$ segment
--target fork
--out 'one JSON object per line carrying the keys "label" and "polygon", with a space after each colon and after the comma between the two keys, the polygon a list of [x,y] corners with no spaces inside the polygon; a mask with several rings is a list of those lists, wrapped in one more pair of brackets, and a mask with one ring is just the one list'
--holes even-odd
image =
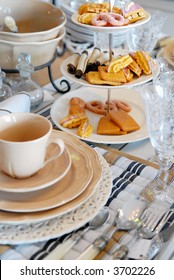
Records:
{"label": "fork", "polygon": [[142,224],[140,228],[138,229],[138,233],[139,237],[147,239],[150,239],[160,232],[163,227],[165,224],[169,219],[173,213],[174,212],[174,208],[171,208],[164,212],[162,216],[161,217],[161,213],[156,213],[156,215],[154,215],[154,211],[153,211],[149,214],[148,215],[149,210],[148,208],[146,212],[145,210],[141,218]]}
{"label": "fork", "polygon": [[137,231],[137,236],[133,237],[129,244],[125,245],[120,245],[120,247],[115,250],[111,250],[110,255],[111,253],[112,259],[124,259],[128,253],[129,250],[132,245],[140,238],[150,239],[155,238],[149,251],[148,255],[148,259],[152,259],[158,252],[162,245],[161,241],[158,235],[165,224],[170,218],[174,212],[174,208],[169,209],[162,214],[156,213],[156,215],[154,215],[154,209],[150,208],[147,208],[143,213],[141,216],[141,226]]}

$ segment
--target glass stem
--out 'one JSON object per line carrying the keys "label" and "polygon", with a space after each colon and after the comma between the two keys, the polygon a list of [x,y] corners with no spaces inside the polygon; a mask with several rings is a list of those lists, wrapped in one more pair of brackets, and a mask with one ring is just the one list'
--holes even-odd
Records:
{"label": "glass stem", "polygon": [[160,190],[164,190],[168,186],[169,180],[169,170],[171,163],[171,162],[167,157],[167,159],[162,157],[161,155],[157,154],[157,156],[160,167],[158,175],[158,189]]}

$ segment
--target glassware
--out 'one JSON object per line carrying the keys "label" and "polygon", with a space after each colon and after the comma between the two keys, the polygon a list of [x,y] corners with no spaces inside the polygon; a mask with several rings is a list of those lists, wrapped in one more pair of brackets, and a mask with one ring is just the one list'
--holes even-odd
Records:
{"label": "glassware", "polygon": [[18,93],[22,91],[24,91],[28,93],[30,97],[31,101],[31,108],[32,108],[39,105],[39,104],[43,102],[44,94],[42,88],[35,82],[31,79],[31,75],[34,71],[34,67],[30,64],[31,60],[31,56],[29,54],[25,53],[21,53],[18,58],[18,64],[16,67],[20,74],[20,79],[16,86],[15,87],[15,92]]}
{"label": "glassware", "polygon": [[174,70],[174,56],[164,56],[157,58],[150,61],[150,66],[152,71],[153,79],[154,82],[161,79],[165,73],[173,72]]}
{"label": "glassware", "polygon": [[160,167],[157,180],[154,181],[153,186],[153,190],[155,195],[160,198],[165,199],[169,199],[167,195],[169,182],[169,168],[174,161],[174,72],[165,72],[160,78],[142,87],[141,92],[143,98],[145,103],[147,124],[151,143],[155,150],[155,153]]}
{"label": "glassware", "polygon": [[159,34],[161,31],[162,27],[165,22],[167,18],[165,14],[159,11],[158,11],[153,14],[152,13],[152,17],[150,21],[144,25],[138,26],[137,27],[130,30],[127,37],[127,45],[129,50],[131,51],[142,50],[146,51],[152,56],[154,48],[159,38]]}
{"label": "glassware", "polygon": [[0,102],[3,101],[8,98],[12,96],[12,91],[10,87],[11,86],[9,86],[3,82],[4,79],[6,75],[5,76],[5,72],[2,71],[0,67]]}

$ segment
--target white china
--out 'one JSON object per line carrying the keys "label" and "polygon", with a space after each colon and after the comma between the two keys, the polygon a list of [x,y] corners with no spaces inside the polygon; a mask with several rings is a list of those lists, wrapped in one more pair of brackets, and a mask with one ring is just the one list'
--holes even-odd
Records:
{"label": "white china", "polygon": [[0,64],[3,70],[4,69],[16,69],[16,65],[18,64],[18,55],[25,50],[25,52],[31,55],[31,64],[35,67],[43,65],[49,62],[53,57],[55,53],[58,44],[65,35],[65,28],[62,28],[58,37],[49,40],[34,42],[36,41],[30,42],[15,42],[3,40],[1,38],[0,43],[0,54],[1,52],[0,60]]}
{"label": "white china", "polygon": [[[76,78],[74,74],[70,74],[67,70],[67,66],[71,58],[70,56],[69,58],[65,59],[61,65],[61,67],[60,68],[63,75],[74,82],[75,82],[83,86],[93,87],[100,88],[121,88],[125,88],[132,87],[136,86],[141,85],[150,81],[151,79],[152,81],[152,75],[146,75],[144,74],[139,77],[133,77],[132,81],[128,82],[130,83],[125,83],[118,86],[99,85],[91,84],[87,81],[85,79],[83,76],[80,79]],[[120,50],[117,51],[116,49],[114,53],[117,53],[117,55],[124,54],[128,54],[128,51],[118,49]]]}
{"label": "white china", "polygon": [[[141,127],[140,130],[130,133],[126,135],[117,135],[113,136],[107,135],[98,135],[96,132],[98,122],[101,115],[96,114],[86,110],[86,113],[90,121],[94,125],[95,131],[87,138],[85,138],[85,142],[86,141],[97,143],[110,143],[114,144],[135,142],[141,140],[148,138],[148,134],[146,124],[144,107],[142,98],[139,92],[134,89],[111,89],[111,99],[118,99],[126,102],[132,106],[132,110],[130,114],[135,118]],[[80,97],[86,102],[94,100],[107,101],[107,89],[99,88],[84,87],[73,91],[62,96],[53,103],[50,114],[52,119],[54,123],[58,128],[62,130],[70,133],[74,135],[79,138],[77,135],[77,129],[69,129],[62,127],[59,123],[60,119],[67,115],[68,115],[69,106],[69,102],[72,97]]]}
{"label": "white china", "polygon": [[[1,40],[11,41],[15,43],[18,42],[36,42],[49,40],[58,37],[61,29],[65,26],[66,22],[66,18],[63,12],[60,8],[54,6],[50,3],[45,3],[44,1],[26,0],[25,1],[21,0],[14,1],[12,0],[1,0],[0,5],[0,25],[1,29],[0,32],[0,36]],[[9,32],[9,28],[5,28],[5,20],[7,16],[12,16],[18,28],[16,33]]]}
{"label": "white china", "polygon": [[74,23],[82,27],[86,27],[88,29],[96,32],[109,33],[119,32],[122,33],[124,31],[128,30],[128,29],[136,27],[142,25],[146,23],[151,19],[151,15],[150,14],[146,12],[146,17],[134,23],[122,26],[116,27],[110,26],[112,27],[102,27],[90,25],[84,24],[79,22],[78,19],[79,14],[78,13],[74,13],[71,18],[73,23]]}

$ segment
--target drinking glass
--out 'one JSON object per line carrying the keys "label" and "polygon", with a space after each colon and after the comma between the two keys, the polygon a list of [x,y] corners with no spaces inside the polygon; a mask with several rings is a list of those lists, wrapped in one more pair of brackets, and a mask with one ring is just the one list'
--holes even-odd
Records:
{"label": "drinking glass", "polygon": [[153,81],[156,82],[159,80],[159,81],[164,78],[162,77],[165,76],[167,72],[168,73],[174,72],[174,56],[172,55],[168,55],[160,57],[159,57],[150,61],[150,66],[152,71]]}
{"label": "drinking glass", "polygon": [[146,112],[146,117],[150,140],[153,147],[154,147],[156,156],[160,167],[157,180],[154,181],[153,186],[153,190],[155,195],[162,198],[167,200],[168,198],[167,194],[168,190],[167,188],[169,183],[169,169],[170,165],[174,162],[174,72],[165,72],[160,77],[160,79],[156,79],[155,81],[145,85],[141,88],[141,93],[144,100]]}
{"label": "drinking glass", "polygon": [[149,22],[144,25],[141,25],[135,28],[132,28],[128,34],[127,39],[127,45],[129,50],[131,51],[135,51],[140,50],[147,51],[151,56],[153,55],[153,51],[159,37],[159,33],[161,32],[162,27],[165,22],[167,18],[165,14],[159,11],[158,11],[151,15],[152,16]]}

